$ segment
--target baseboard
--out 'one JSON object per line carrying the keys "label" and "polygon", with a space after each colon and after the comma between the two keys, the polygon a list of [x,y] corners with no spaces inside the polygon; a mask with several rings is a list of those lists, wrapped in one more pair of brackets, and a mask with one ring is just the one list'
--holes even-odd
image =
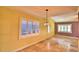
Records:
{"label": "baseboard", "polygon": [[63,35],[56,34],[55,36],[62,36],[68,38],[70,38],[79,39],[78,37],[75,37]]}
{"label": "baseboard", "polygon": [[28,45],[26,45],[13,51],[14,52],[16,52],[28,47],[38,43],[45,40],[49,38],[49,37],[42,40],[37,41]]}

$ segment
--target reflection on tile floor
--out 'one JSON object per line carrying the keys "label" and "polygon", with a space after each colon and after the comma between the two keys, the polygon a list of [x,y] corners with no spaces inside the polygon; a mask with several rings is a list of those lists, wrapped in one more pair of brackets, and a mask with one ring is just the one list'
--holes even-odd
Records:
{"label": "reflection on tile floor", "polygon": [[78,40],[75,39],[75,40],[69,38],[65,39],[67,38],[57,37],[53,37],[53,38],[43,41],[29,47],[25,48],[24,49],[19,51],[20,52],[68,52],[66,51],[77,52],[78,50]]}

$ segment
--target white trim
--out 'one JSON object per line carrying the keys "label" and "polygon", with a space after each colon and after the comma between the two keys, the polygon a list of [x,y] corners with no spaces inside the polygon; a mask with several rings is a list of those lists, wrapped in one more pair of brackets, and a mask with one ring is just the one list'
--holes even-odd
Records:
{"label": "white trim", "polygon": [[35,44],[40,42],[44,40],[47,40],[45,39],[41,40],[35,42],[28,45],[26,45],[22,47],[15,50],[12,51],[15,52],[16,52],[23,49]]}
{"label": "white trim", "polygon": [[20,34],[19,39],[23,39],[29,37],[36,36],[40,34],[41,33],[31,33],[33,34],[21,35]]}

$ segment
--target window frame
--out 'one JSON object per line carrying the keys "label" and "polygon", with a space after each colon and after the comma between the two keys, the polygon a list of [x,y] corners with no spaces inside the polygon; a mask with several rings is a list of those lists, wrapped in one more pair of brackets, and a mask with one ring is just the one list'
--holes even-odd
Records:
{"label": "window frame", "polygon": [[[19,36],[18,34],[19,39],[22,39],[27,38],[33,36],[39,35],[40,33],[40,23],[41,22],[37,21],[28,20],[24,17],[20,19],[21,20],[17,22],[19,22],[18,24],[19,28],[18,26],[19,33],[18,31]],[[33,32],[33,28],[32,29],[31,27],[32,31],[29,35],[28,30],[28,22],[32,22],[32,28],[33,26],[33,24],[34,22],[39,23],[39,31],[34,33]],[[25,20],[27,25],[25,26],[27,26],[27,30],[25,35],[22,35],[22,21]]]}
{"label": "window frame", "polygon": [[[72,33],[72,24],[58,24],[57,27],[57,32],[66,33]],[[67,27],[70,26],[70,29]],[[68,29],[69,29],[69,30],[68,31]]]}

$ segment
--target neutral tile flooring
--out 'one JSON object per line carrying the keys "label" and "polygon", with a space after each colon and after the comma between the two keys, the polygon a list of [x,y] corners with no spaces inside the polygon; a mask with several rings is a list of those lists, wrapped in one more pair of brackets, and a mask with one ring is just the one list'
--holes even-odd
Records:
{"label": "neutral tile flooring", "polygon": [[[23,49],[18,52],[69,52],[69,51],[73,52],[77,52],[78,51],[77,47],[78,49],[78,40],[74,39],[74,40],[69,39],[71,38],[66,38],[55,36],[57,37],[52,37],[51,39],[45,40],[36,44],[29,47]],[[76,48],[73,48],[69,46],[69,43],[73,43],[73,46],[76,46]],[[65,41],[64,42],[64,40],[65,40]]]}

